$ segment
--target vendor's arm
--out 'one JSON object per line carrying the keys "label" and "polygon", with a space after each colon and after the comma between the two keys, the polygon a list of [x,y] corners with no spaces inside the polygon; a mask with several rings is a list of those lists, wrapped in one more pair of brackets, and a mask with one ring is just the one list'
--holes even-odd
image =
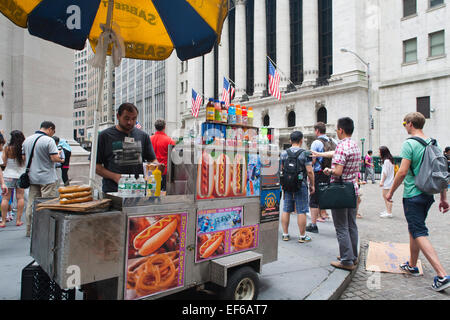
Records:
{"label": "vendor's arm", "polygon": [[96,174],[100,175],[103,178],[112,180],[118,183],[121,177],[121,174],[117,173],[115,173],[107,169],[101,164],[96,163]]}

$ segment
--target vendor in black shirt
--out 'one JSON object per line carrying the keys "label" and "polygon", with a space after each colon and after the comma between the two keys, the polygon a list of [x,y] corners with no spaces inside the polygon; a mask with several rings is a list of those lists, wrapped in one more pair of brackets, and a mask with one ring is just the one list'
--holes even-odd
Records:
{"label": "vendor in black shirt", "polygon": [[102,186],[103,192],[118,192],[118,183],[122,174],[143,174],[143,161],[158,163],[148,134],[136,128],[135,125],[137,121],[138,109],[132,103],[123,103],[119,108],[117,114],[118,124],[99,133],[98,142],[96,173],[103,177]]}

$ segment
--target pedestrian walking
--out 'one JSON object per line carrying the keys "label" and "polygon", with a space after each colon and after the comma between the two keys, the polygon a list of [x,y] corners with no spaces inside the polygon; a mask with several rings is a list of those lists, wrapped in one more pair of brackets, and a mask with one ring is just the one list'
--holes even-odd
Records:
{"label": "pedestrian walking", "polygon": [[309,180],[309,190],[312,195],[315,191],[314,174],[312,166],[312,160],[307,151],[301,148],[303,141],[303,133],[299,131],[293,131],[290,136],[290,142],[292,146],[288,149],[282,152],[280,156],[280,180],[282,185],[284,197],[284,206],[281,220],[283,232],[282,239],[284,241],[291,240],[288,232],[291,212],[297,211],[297,220],[300,236],[298,242],[303,243],[310,242],[311,238],[306,233],[306,225],[307,219],[306,215],[309,211],[308,178]]}
{"label": "pedestrian walking", "polygon": [[11,137],[7,146],[4,148],[2,156],[2,161],[6,166],[3,173],[4,181],[8,189],[6,194],[2,198],[1,205],[2,217],[2,221],[6,221],[7,217],[7,213],[9,213],[14,195],[15,194],[17,202],[17,211],[16,226],[20,226],[23,225],[22,218],[24,207],[24,189],[19,188],[17,184],[19,178],[25,171],[25,160],[22,154],[22,147],[25,137],[22,132],[18,130],[11,131]]}
{"label": "pedestrian walking", "polygon": [[372,154],[373,153],[370,149],[367,153],[367,154],[364,159],[365,169],[365,182],[367,182],[369,178],[370,180],[371,178],[372,184],[375,184],[375,179],[374,166]]}
{"label": "pedestrian walking", "polygon": [[379,150],[381,162],[383,163],[382,168],[380,186],[382,189],[382,196],[386,206],[386,210],[380,213],[380,218],[392,218],[392,202],[387,201],[386,196],[391,188],[394,180],[394,159],[389,149],[385,146],[380,146]]}
{"label": "pedestrian walking", "polygon": [[[351,139],[354,129],[354,121],[350,118],[346,117],[338,119],[336,132],[340,141],[334,152],[312,154],[315,156],[321,156],[328,157],[332,156],[332,168],[328,168],[324,169],[324,173],[331,176],[331,183],[340,181],[353,183],[356,196],[360,195],[357,180],[360,164],[361,153],[356,142]],[[357,208],[344,208],[342,209],[331,209],[332,217],[336,232],[340,255],[337,261],[332,261],[331,265],[337,268],[353,271],[357,262],[358,250],[358,230],[356,220]]]}
{"label": "pedestrian walking", "polygon": [[[416,276],[420,275],[417,263],[420,251],[421,251],[430,263],[437,274],[431,286],[433,290],[438,291],[444,290],[450,286],[450,278],[440,262],[436,252],[428,238],[429,233],[425,223],[428,212],[434,201],[433,195],[425,193],[418,188],[416,184],[415,178],[421,171],[423,164],[422,160],[427,148],[421,143],[424,142],[428,146],[435,142],[424,134],[423,130],[426,120],[422,113],[414,112],[406,115],[404,119],[403,124],[407,132],[411,137],[404,141],[402,146],[401,155],[402,160],[399,170],[396,175],[392,186],[386,197],[387,201],[392,202],[392,197],[399,186],[404,182],[403,203],[404,212],[408,227],[410,242],[410,260],[400,265],[400,268],[411,275]],[[449,210],[449,205],[447,201],[447,187],[440,192],[440,199],[439,210],[444,213]],[[433,171],[426,174],[433,180]]]}
{"label": "pedestrian walking", "polygon": [[26,217],[27,223],[26,234],[27,238],[31,236],[32,210],[34,200],[39,197],[57,197],[56,171],[54,163],[62,163],[56,143],[51,137],[55,134],[56,130],[55,124],[49,121],[45,121],[41,123],[40,129],[30,136],[26,138],[23,144],[23,153],[25,156],[25,166],[31,161],[29,172],[30,185],[26,211]]}
{"label": "pedestrian walking", "polygon": [[155,121],[155,126],[156,132],[150,137],[152,145],[154,149],[158,162],[164,164],[164,170],[162,175],[161,186],[161,191],[166,191],[167,162],[168,160],[168,145],[175,145],[175,143],[165,132],[166,124],[164,120],[160,119]]}
{"label": "pedestrian walking", "polygon": [[60,139],[60,141],[58,147],[61,147],[64,154],[64,157],[65,161],[62,165],[61,172],[62,170],[62,178],[64,185],[64,186],[68,186],[70,184],[70,180],[68,176],[68,172],[70,167],[70,162],[71,154],[72,150],[68,142],[64,139]]}
{"label": "pedestrian walking", "polygon": [[[311,145],[311,151],[316,152],[327,152],[335,150],[336,144],[333,140],[326,135],[326,125],[322,122],[317,122],[314,127],[315,134],[317,138]],[[329,184],[331,178],[322,172],[326,168],[331,168],[331,159],[329,158],[318,157],[312,159],[312,162],[314,173],[315,190],[318,191],[321,184]],[[327,217],[326,210],[321,210],[319,206],[318,196],[318,192],[314,192],[310,197],[311,223],[306,228],[307,232],[317,233],[319,232],[317,224],[318,221],[325,222]]]}

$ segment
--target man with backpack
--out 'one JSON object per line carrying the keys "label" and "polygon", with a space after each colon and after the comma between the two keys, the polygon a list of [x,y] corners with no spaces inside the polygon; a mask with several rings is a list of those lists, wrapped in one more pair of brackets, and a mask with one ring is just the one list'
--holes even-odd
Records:
{"label": "man with backpack", "polygon": [[[315,134],[317,138],[311,145],[311,151],[316,152],[325,152],[334,151],[336,147],[336,143],[326,135],[326,126],[324,122],[319,122],[314,125]],[[312,162],[313,166],[314,174],[315,190],[319,190],[319,184],[329,184],[331,178],[323,173],[324,168],[331,168],[331,158],[324,158],[320,157],[318,158],[313,158]],[[310,195],[311,223],[307,226],[306,231],[314,233],[318,233],[317,221],[326,221],[321,218],[317,218],[321,215],[324,210],[320,210],[318,199],[318,191]]]}
{"label": "man with backpack", "polygon": [[290,214],[295,210],[297,214],[297,222],[300,234],[299,243],[311,242],[311,238],[306,235],[306,221],[307,223],[306,213],[309,212],[309,205],[307,180],[309,177],[309,189],[311,194],[315,193],[314,180],[314,174],[312,166],[312,160],[307,151],[301,148],[303,141],[303,134],[299,131],[295,131],[291,133],[290,139],[292,147],[282,152],[280,156],[281,163],[280,168],[280,179],[284,195],[284,207],[281,220],[283,231],[282,240],[287,242],[290,238],[288,230],[290,219]]}
{"label": "man with backpack", "polygon": [[421,113],[416,112],[405,115],[403,125],[410,136],[403,144],[401,154],[402,160],[399,171],[395,177],[392,188],[386,196],[387,200],[392,202],[393,194],[404,180],[403,206],[410,237],[410,260],[400,265],[401,269],[411,275],[416,276],[420,275],[417,262],[421,250],[438,275],[433,278],[432,290],[441,291],[450,287],[450,279],[439,260],[437,255],[428,238],[428,231],[425,222],[429,210],[434,201],[433,194],[440,193],[440,199],[439,210],[444,213],[449,210],[446,193],[449,178],[446,160],[435,140],[425,136],[423,129],[426,119]]}

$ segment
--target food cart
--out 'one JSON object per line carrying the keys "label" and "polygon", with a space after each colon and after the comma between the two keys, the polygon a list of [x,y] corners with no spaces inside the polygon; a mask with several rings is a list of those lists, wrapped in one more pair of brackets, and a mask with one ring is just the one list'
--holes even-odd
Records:
{"label": "food cart", "polygon": [[[192,287],[215,289],[224,299],[256,299],[259,290],[258,277],[263,265],[277,260],[280,189],[275,163],[278,164],[278,146],[274,144],[265,144],[263,149],[259,143],[230,143],[226,132],[208,135],[208,124],[202,124],[202,141],[186,139],[169,150],[167,185],[167,195],[158,197],[150,196],[141,197],[123,196],[116,193],[106,194],[105,198],[110,200],[110,208],[87,213],[45,209],[33,212],[31,255],[52,280],[63,289],[81,287],[85,299],[154,299],[173,294]],[[226,125],[234,130],[259,130],[235,125]]]}

